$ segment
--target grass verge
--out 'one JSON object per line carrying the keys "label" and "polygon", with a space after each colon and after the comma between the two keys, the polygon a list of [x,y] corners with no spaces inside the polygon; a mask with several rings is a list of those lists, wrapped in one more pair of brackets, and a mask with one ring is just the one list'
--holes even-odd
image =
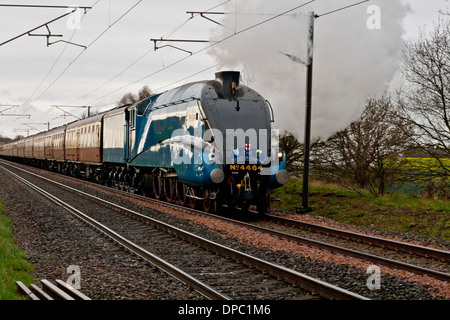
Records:
{"label": "grass verge", "polygon": [[26,259],[26,254],[15,244],[12,232],[12,222],[3,214],[4,206],[0,201],[0,300],[20,300],[24,298],[17,293],[16,281],[22,281],[25,285],[29,286],[29,284],[34,283],[32,275],[33,267]]}
{"label": "grass verge", "polygon": [[[450,240],[450,202],[431,199],[426,199],[411,195],[392,193],[377,198],[370,193],[351,191],[335,185],[312,181],[310,185],[310,192],[309,203],[313,210],[309,215],[318,215],[327,217],[339,222],[364,226],[371,226],[430,237],[435,237]],[[281,188],[275,189],[272,195],[281,201],[274,201],[272,207],[288,211],[295,212],[295,206],[301,206],[302,181],[292,177],[289,182]]]}

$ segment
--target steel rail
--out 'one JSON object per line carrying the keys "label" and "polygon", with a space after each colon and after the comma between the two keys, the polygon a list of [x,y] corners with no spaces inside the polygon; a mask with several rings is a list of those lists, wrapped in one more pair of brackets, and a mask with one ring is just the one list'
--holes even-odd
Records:
{"label": "steel rail", "polygon": [[[104,187],[113,190],[127,196],[133,197],[144,201],[156,203],[163,206],[211,218],[218,219],[223,221],[268,234],[294,242],[328,250],[332,252],[344,254],[359,259],[363,259],[391,267],[411,272],[420,275],[426,275],[442,281],[450,281],[450,274],[448,273],[426,268],[392,259],[387,258],[340,246],[287,233],[274,230],[238,220],[209,213],[186,207],[182,207],[178,205],[161,200],[151,198],[108,187]],[[355,233],[352,240],[361,241],[357,236],[361,234]],[[389,248],[398,251],[398,248],[393,245]],[[412,250],[404,250],[404,252],[411,254]],[[266,215],[269,220],[273,215]],[[405,243],[401,243],[406,247],[410,244]],[[389,241],[391,240],[379,238],[382,240]],[[338,230],[344,233],[348,231]],[[366,236],[366,239],[370,239],[370,236]],[[424,247],[424,251],[429,247]],[[422,255],[428,257],[432,255]],[[99,184],[92,183],[94,186]],[[382,247],[388,247],[386,244]],[[368,240],[367,243],[372,244]],[[432,250],[438,249],[428,248]],[[291,220],[295,222],[297,220]],[[322,226],[316,226],[319,228]]]}
{"label": "steel rail", "polygon": [[417,245],[373,236],[366,235],[364,234],[327,227],[314,224],[286,218],[284,218],[269,214],[265,214],[265,217],[270,220],[278,223],[292,226],[303,229],[306,229],[322,233],[362,242],[372,245],[376,245],[392,249],[397,251],[398,250],[408,253],[413,253],[425,257],[433,257],[445,261],[450,261],[450,252],[443,250]]}
{"label": "steel rail", "polygon": [[[255,267],[259,270],[266,272],[276,277],[281,277],[290,283],[297,284],[306,290],[313,292],[317,292],[321,296],[328,299],[349,300],[369,300],[368,298],[350,291],[318,279],[313,278],[297,271],[275,264],[236,250],[201,237],[166,223],[146,216],[134,211],[79,190],[33,173],[17,167],[16,168],[29,174],[71,191],[81,194],[88,198],[119,210],[141,221],[152,225],[169,233],[174,234],[197,244],[214,252],[218,252],[251,266]],[[13,173],[16,176],[30,184],[28,181]],[[70,210],[78,210],[70,206]],[[56,197],[50,195],[51,200]],[[110,232],[115,232],[105,227]],[[87,217],[90,221],[92,218]],[[57,202],[61,201],[58,198]]]}
{"label": "steel rail", "polygon": [[[403,270],[420,275],[426,275],[439,280],[446,281],[450,281],[450,274],[448,273],[422,267],[416,265],[363,252],[324,242],[282,232],[248,223],[234,219],[213,214],[181,206],[163,201],[134,194],[124,191],[106,187],[122,194],[142,200],[159,204],[171,208],[220,220],[247,228],[251,229],[294,242],[311,246],[327,250],[331,252],[339,253],[356,258],[366,260],[394,268]],[[356,238],[359,233],[354,233],[354,238],[350,240],[362,242]],[[283,222],[285,218],[276,217],[282,219],[275,222],[279,223]],[[272,215],[266,214],[266,218],[271,220]],[[411,250],[403,250],[411,255]],[[288,223],[293,221],[296,222],[296,220],[289,219]],[[390,249],[396,249],[393,244]],[[314,224],[307,224],[314,226]],[[338,230],[344,232],[348,231]],[[328,234],[330,232],[323,232]],[[94,183],[92,185],[98,185]],[[403,245],[409,245],[405,243]],[[385,244],[383,247],[387,247]]]}
{"label": "steel rail", "polygon": [[450,273],[443,272],[426,268],[396,260],[387,258],[340,246],[313,239],[310,239],[296,235],[271,229],[253,224],[234,219],[203,212],[195,209],[186,208],[160,201],[161,200],[149,199],[152,201],[158,201],[158,203],[163,205],[166,204],[170,207],[182,209],[195,214],[220,220],[229,223],[271,235],[278,238],[282,238],[293,242],[323,249],[336,253],[339,253],[356,258],[361,259],[407,271],[420,275],[426,275],[442,281],[450,281]]}
{"label": "steel rail", "polygon": [[[268,234],[275,237],[282,238],[294,242],[311,246],[360,259],[364,259],[372,262],[407,271],[420,275],[426,275],[442,281],[450,281],[450,274],[448,273],[426,268],[392,259],[387,258],[340,246],[335,245],[317,240],[310,239],[296,235],[278,231],[249,223],[238,220],[209,213],[185,207],[159,200],[138,195],[132,194],[132,196],[142,200],[156,203],[167,207],[185,211],[190,213],[220,220],[250,229]],[[130,193],[122,192],[126,195],[130,195]]]}
{"label": "steel rail", "polygon": [[[417,255],[428,258],[432,257],[433,258],[444,261],[450,261],[450,251],[447,251],[408,243],[364,234],[350,231],[327,227],[319,225],[281,217],[266,213],[262,216],[271,221],[285,225],[289,225],[298,228],[305,229],[321,233],[368,244],[372,246],[376,245],[380,247]],[[244,225],[245,223],[241,221],[197,210],[160,200],[147,197],[120,190],[110,187],[105,187],[105,188],[119,192],[125,195],[146,201],[156,203],[168,207],[193,213],[225,220],[232,223],[240,223]],[[262,227],[254,226],[253,224],[252,228],[260,228],[262,231]],[[94,185],[99,185],[96,183],[91,183]],[[246,226],[250,227],[250,223]]]}
{"label": "steel rail", "polygon": [[[54,196],[48,192],[35,185],[11,171],[0,165],[0,167],[37,192],[55,204],[61,206],[89,225],[100,231],[128,250],[166,272],[172,276],[187,284],[207,298],[217,300],[231,300],[229,297],[218,292],[206,284],[188,274],[182,270],[144,249],[131,242],[109,228],[105,226],[73,207]],[[27,172],[27,173],[38,176],[33,173]],[[79,192],[78,190],[71,188],[73,190]],[[39,178],[48,179],[43,177]],[[17,168],[23,171],[23,169]]]}

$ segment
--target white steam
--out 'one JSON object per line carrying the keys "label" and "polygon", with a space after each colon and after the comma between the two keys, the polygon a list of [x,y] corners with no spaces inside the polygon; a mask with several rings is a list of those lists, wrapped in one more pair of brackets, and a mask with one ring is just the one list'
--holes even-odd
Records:
{"label": "white steam", "polygon": [[[402,22],[409,10],[408,6],[402,4],[401,0],[370,1],[371,2],[326,15],[315,19],[312,118],[312,136],[325,138],[343,128],[360,115],[367,97],[381,94],[387,87],[396,72],[404,43],[402,37],[404,32]],[[291,131],[302,140],[304,128],[306,77],[306,67],[301,63],[307,60],[308,11],[313,11],[319,15],[355,3],[351,1],[334,0],[318,1],[241,33],[240,31],[299,5],[302,2],[291,0],[277,0],[239,1],[233,0],[224,8],[227,13],[221,21],[226,27],[215,27],[211,39],[219,40],[237,32],[238,34],[210,48],[208,52],[219,63],[218,70],[240,70],[243,83],[253,88],[272,103],[275,114],[275,127]],[[373,14],[365,12],[370,5],[377,5],[381,10],[381,30],[367,28],[367,21]]]}

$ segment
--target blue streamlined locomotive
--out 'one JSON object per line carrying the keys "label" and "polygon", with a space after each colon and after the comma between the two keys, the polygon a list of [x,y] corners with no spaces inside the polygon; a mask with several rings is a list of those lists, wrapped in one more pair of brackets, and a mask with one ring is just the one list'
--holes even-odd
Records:
{"label": "blue streamlined locomotive", "polygon": [[178,201],[180,205],[199,206],[206,211],[215,211],[223,209],[223,205],[248,209],[250,205],[255,205],[259,212],[266,212],[270,203],[270,190],[286,183],[290,179],[285,167],[285,155],[271,144],[276,141],[271,130],[272,114],[270,104],[255,91],[239,83],[240,72],[225,71],[216,73],[216,80],[189,83],[177,88],[147,98],[134,104],[122,106],[94,116],[17,141],[0,146],[0,155],[76,176],[95,179],[99,182],[132,192],[137,192],[170,202]]}

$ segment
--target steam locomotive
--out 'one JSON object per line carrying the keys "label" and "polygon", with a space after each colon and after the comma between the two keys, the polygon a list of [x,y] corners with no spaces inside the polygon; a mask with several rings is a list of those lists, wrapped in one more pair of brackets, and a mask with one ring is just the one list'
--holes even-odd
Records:
{"label": "steam locomotive", "polygon": [[13,160],[78,177],[89,179],[130,192],[143,194],[167,201],[202,209],[208,212],[219,211],[227,207],[239,207],[245,210],[254,204],[259,212],[266,212],[270,204],[270,190],[281,186],[289,180],[289,175],[285,168],[285,155],[277,149],[271,126],[273,112],[269,103],[253,89],[241,84],[239,72],[224,71],[216,73],[215,80],[189,83],[130,105],[126,105],[44,132],[0,146],[0,156]]}

